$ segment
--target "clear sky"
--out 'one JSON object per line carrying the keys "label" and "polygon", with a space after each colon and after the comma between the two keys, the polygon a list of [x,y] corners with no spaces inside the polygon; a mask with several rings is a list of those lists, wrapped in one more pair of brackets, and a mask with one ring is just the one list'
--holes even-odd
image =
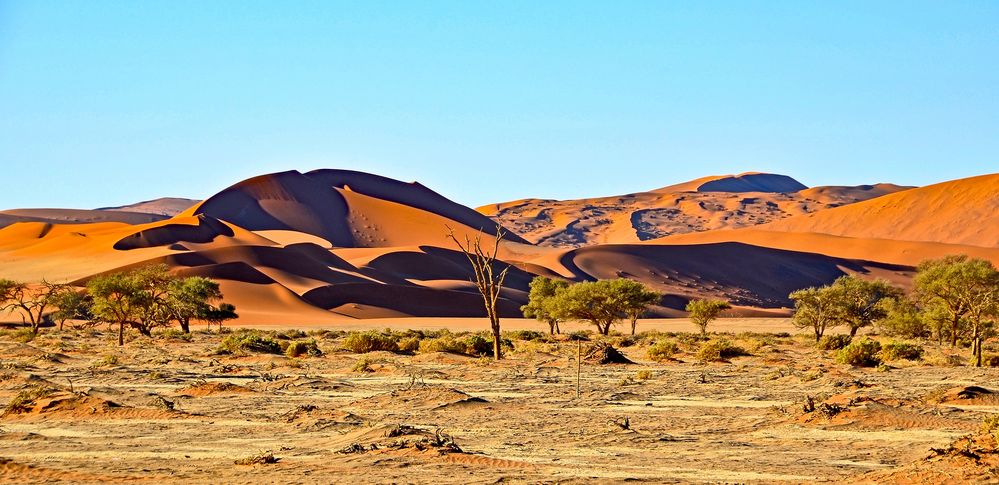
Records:
{"label": "clear sky", "polygon": [[619,194],[659,187],[710,174],[767,171],[791,175],[808,185],[890,182],[917,185],[999,171],[999,1],[722,2],[390,1],[20,1],[0,0],[0,207],[98,207],[164,196],[205,197],[248,176],[290,169],[349,168],[422,183],[468,206],[526,197],[565,198]]}

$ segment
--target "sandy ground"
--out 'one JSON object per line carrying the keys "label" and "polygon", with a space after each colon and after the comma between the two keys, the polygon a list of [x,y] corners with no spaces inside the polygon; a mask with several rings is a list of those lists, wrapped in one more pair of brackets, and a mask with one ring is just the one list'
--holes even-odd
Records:
{"label": "sandy ground", "polygon": [[[343,336],[313,335],[325,355],[292,359],[272,354],[217,355],[220,336],[196,331],[192,339],[132,337],[123,349],[116,346],[111,332],[49,332],[25,344],[9,332],[0,337],[0,403],[9,405],[20,392],[41,387],[52,392],[0,417],[0,483],[68,482],[365,483],[577,483],[635,481],[654,483],[790,483],[875,481],[890,483],[948,482],[942,475],[917,474],[912,467],[938,449],[979,428],[984,415],[999,412],[999,399],[993,394],[960,395],[967,386],[996,387],[999,369],[933,366],[923,362],[893,362],[889,371],[835,364],[829,352],[816,350],[805,337],[729,336],[753,355],[707,364],[693,357],[699,343],[680,336],[677,360],[658,364],[647,359],[646,345],[664,336],[653,336],[627,346],[620,336],[612,339],[635,364],[581,364],[580,395],[576,395],[575,341],[515,342],[504,362],[445,353],[403,354],[380,352],[358,355],[339,350]],[[951,474],[951,483],[988,481],[980,467],[955,465],[947,458],[934,468]],[[233,464],[263,452],[273,453],[276,464]],[[805,396],[812,396],[817,410],[804,412]]]}

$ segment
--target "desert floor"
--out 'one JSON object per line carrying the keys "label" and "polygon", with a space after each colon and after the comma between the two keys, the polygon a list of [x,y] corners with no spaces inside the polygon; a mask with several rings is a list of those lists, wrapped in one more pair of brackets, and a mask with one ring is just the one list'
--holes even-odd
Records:
{"label": "desert floor", "polygon": [[[293,358],[270,353],[218,354],[223,335],[198,330],[189,337],[168,333],[148,338],[132,333],[122,349],[111,331],[46,329],[30,342],[15,330],[0,333],[0,406],[8,407],[0,421],[0,483],[32,482],[375,483],[615,482],[629,480],[653,483],[814,482],[957,483],[995,480],[995,438],[978,433],[984,416],[999,412],[999,395],[985,390],[999,388],[999,369],[958,366],[949,349],[927,343],[923,361],[892,361],[879,370],[835,363],[831,351],[818,350],[806,335],[752,334],[719,335],[751,354],[706,364],[695,356],[702,342],[694,336],[654,333],[606,338],[635,364],[601,364],[585,360],[580,367],[580,396],[576,395],[576,352],[593,344],[559,337],[524,340],[513,334],[506,361],[440,352],[356,354],[343,350],[344,332],[312,331],[262,334],[278,342],[315,341],[324,355]],[[674,361],[654,362],[647,357],[648,346],[665,339],[678,344]],[[277,463],[235,464],[269,452]],[[810,397],[816,410],[804,411]]]}

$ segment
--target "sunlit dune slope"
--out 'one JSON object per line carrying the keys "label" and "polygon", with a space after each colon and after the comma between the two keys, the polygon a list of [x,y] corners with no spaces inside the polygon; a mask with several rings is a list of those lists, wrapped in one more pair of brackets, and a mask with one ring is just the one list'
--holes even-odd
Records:
{"label": "sunlit dune slope", "polygon": [[748,173],[739,175],[707,177],[650,191],[617,196],[571,200],[526,199],[484,206],[477,209],[539,245],[558,247],[578,247],[596,244],[631,243],[672,235],[720,229],[748,227],[885,195],[906,188],[889,184],[868,185],[855,187],[839,186],[808,188],[791,178],[783,175]]}
{"label": "sunlit dune slope", "polygon": [[999,247],[999,173],[946,182],[900,192],[846,206],[786,219],[759,227],[760,230],[805,233],[819,233],[850,237],[932,242],[987,247]]}

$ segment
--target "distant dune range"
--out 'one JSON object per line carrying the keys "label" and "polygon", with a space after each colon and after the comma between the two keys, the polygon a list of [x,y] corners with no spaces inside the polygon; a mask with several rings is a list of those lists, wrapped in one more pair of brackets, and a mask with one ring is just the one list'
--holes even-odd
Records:
{"label": "distant dune range", "polygon": [[226,299],[236,304],[243,324],[335,324],[345,319],[409,316],[483,316],[466,259],[445,235],[449,225],[460,239],[481,233],[490,244],[500,223],[509,231],[501,245],[500,258],[514,266],[503,290],[500,310],[504,316],[519,316],[531,278],[540,274],[580,280],[626,277],[642,281],[668,294],[654,315],[677,316],[689,298],[709,296],[730,300],[742,316],[787,315],[787,294],[794,289],[827,283],[849,272],[907,284],[919,259],[963,252],[998,261],[999,175],[970,178],[922,188],[889,185],[808,188],[786,176],[754,173],[706,178],[637,194],[572,201],[526,200],[485,206],[476,211],[454,202],[421,185],[348,170],[319,170],[305,173],[293,171],[265,175],[242,181],[200,202],[186,199],[163,199],[101,210],[23,209],[0,213],[0,277],[34,281],[44,279],[82,284],[94,275],[162,261],[183,275],[204,275],[220,280]]}
{"label": "distant dune range", "polygon": [[788,176],[756,173],[746,173],[741,175],[707,177],[650,191],[610,197],[570,200],[527,199],[484,206],[477,209],[538,245],[556,247],[580,247],[596,244],[638,242],[676,234],[753,226],[882,196],[911,188],[887,184],[840,187],[835,186],[808,188]]}

